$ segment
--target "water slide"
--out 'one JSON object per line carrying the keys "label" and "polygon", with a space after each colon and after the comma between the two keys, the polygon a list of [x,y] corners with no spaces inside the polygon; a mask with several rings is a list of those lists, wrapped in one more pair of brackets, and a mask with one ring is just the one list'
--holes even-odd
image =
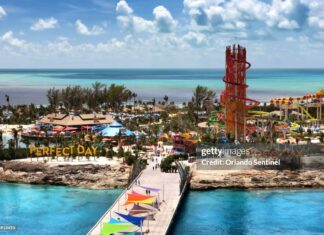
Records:
{"label": "water slide", "polygon": [[[243,101],[246,108],[251,108],[256,106],[260,104],[260,102],[249,98],[243,97],[237,95],[229,94],[228,94],[225,89],[221,94],[221,101],[224,100],[237,100],[242,102]],[[256,130],[256,126],[252,125],[246,125],[244,123],[238,122],[232,119],[227,117],[226,119],[224,116],[224,112],[222,111],[217,113],[217,119],[225,123],[236,123],[239,125],[245,125],[247,131],[247,134],[254,132]],[[240,89],[246,88],[249,86],[245,83],[233,82],[226,79],[226,76],[224,76],[222,81],[226,84],[229,84],[237,87]],[[240,63],[244,63],[247,65],[246,70],[250,68],[251,64],[249,62],[245,61],[235,60]],[[226,106],[226,102],[227,101],[223,102]]]}
{"label": "water slide", "polygon": [[292,122],[290,128],[290,132],[296,132],[294,133],[298,132],[298,131],[300,127],[300,125],[294,122]]}
{"label": "water slide", "polygon": [[302,109],[305,114],[306,114],[309,119],[305,120],[308,122],[316,121],[318,119],[316,119],[312,116],[311,115],[303,106],[298,103],[297,102],[297,106]]}
{"label": "water slide", "polygon": [[219,124],[217,125],[222,126],[224,125],[223,122],[220,121],[217,117],[218,113],[222,112],[220,111],[215,110],[215,112],[214,110],[211,114],[211,117],[207,119],[209,120],[207,121],[209,125]]}
{"label": "water slide", "polygon": [[255,117],[262,118],[268,118],[270,114],[269,112],[262,111],[258,111],[250,110],[249,113],[250,114]]}

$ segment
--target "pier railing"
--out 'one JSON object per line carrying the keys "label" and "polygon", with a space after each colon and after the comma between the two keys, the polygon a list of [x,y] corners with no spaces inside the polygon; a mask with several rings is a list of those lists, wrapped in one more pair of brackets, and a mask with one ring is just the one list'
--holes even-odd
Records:
{"label": "pier railing", "polygon": [[87,234],[87,235],[91,235],[94,231],[96,227],[100,226],[100,229],[102,225],[101,224],[105,217],[109,214],[111,214],[111,212],[116,205],[118,204],[122,197],[126,195],[129,188],[133,186],[133,185],[136,181],[136,179],[140,177],[141,173],[141,170],[139,173],[134,179],[122,192],[115,201],[109,208],[101,217],[98,221]]}
{"label": "pier railing", "polygon": [[180,194],[183,194],[181,193],[185,190],[189,177],[189,172],[187,172],[185,166],[184,168],[183,164],[178,161],[176,161],[176,164],[178,168],[178,171],[180,175],[180,183],[179,188],[180,186]]}
{"label": "pier railing", "polygon": [[127,187],[129,187],[139,175],[145,167],[141,159],[137,159],[133,166],[131,171],[129,175]]}

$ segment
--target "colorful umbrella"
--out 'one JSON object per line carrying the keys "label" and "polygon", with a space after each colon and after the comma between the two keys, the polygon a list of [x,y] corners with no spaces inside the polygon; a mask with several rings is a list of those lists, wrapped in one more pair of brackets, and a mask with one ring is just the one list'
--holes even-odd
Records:
{"label": "colorful umbrella", "polygon": [[130,223],[103,223],[102,229],[100,233],[100,235],[110,235],[116,233],[125,231],[134,227],[134,225]]}
{"label": "colorful umbrella", "polygon": [[63,131],[64,129],[64,127],[62,126],[54,126],[52,130],[55,131]]}
{"label": "colorful umbrella", "polygon": [[116,212],[114,212],[118,215],[129,222],[139,227],[141,227],[143,223],[143,222],[145,219],[145,217],[137,217],[133,216],[120,213]]}
{"label": "colorful umbrella", "polygon": [[66,131],[73,131],[79,129],[75,127],[67,127],[63,130]]}

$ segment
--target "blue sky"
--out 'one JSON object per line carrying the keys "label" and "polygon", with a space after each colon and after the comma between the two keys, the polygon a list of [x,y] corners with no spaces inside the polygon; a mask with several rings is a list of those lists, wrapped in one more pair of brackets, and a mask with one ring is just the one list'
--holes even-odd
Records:
{"label": "blue sky", "polygon": [[244,45],[248,51],[248,59],[256,68],[324,68],[324,0],[117,0],[0,0],[0,68],[224,68],[224,52],[226,45],[237,43]]}

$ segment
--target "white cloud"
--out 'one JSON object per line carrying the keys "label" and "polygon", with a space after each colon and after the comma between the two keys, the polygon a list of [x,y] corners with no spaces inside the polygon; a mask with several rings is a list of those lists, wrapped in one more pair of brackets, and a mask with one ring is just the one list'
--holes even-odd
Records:
{"label": "white cloud", "polygon": [[125,15],[129,15],[133,13],[133,9],[131,7],[130,8],[128,4],[125,0],[121,0],[117,3],[116,7],[116,11],[118,14]]}
{"label": "white cloud", "polygon": [[270,27],[284,29],[297,29],[302,27],[307,20],[309,7],[304,1],[310,1],[308,0],[273,0],[269,3],[259,0],[230,0],[226,1],[220,0],[184,0],[184,6],[186,11],[196,25],[201,26],[208,26],[211,30],[220,29],[232,29],[230,30],[238,29],[238,30],[246,28],[250,25],[264,24]]}
{"label": "white cloud", "polygon": [[286,39],[284,39],[288,42],[294,42],[295,40],[295,38],[293,37],[286,37]]}
{"label": "white cloud", "polygon": [[324,1],[310,0],[304,0],[306,5],[308,5],[310,9],[308,21],[309,26],[314,28],[317,29],[324,29]]}
{"label": "white cloud", "polygon": [[267,17],[266,22],[268,26],[272,27],[274,26],[283,29],[296,29],[301,27],[307,20],[309,8],[306,4],[299,0],[284,0],[286,1],[278,0],[273,0],[268,13],[267,12]]}
{"label": "white cloud", "polygon": [[84,24],[83,24],[81,20],[78,19],[75,23],[75,26],[78,33],[83,35],[92,36],[99,35],[104,33],[104,29],[102,27],[95,25],[90,29]]}
{"label": "white cloud", "polygon": [[154,8],[153,12],[155,19],[155,23],[157,28],[159,32],[166,33],[172,32],[176,24],[176,22],[173,18],[170,12],[163,6],[159,6],[155,8]]}
{"label": "white cloud", "polygon": [[322,18],[316,16],[312,16],[310,17],[309,17],[308,21],[310,26],[319,27],[317,28],[324,29],[324,17]]}
{"label": "white cloud", "polygon": [[120,25],[122,29],[126,31],[137,32],[153,32],[154,30],[154,24],[152,21],[146,20],[144,18],[136,16],[131,15],[125,16],[127,15],[122,15],[117,17],[118,24]]}
{"label": "white cloud", "polygon": [[25,41],[14,37],[12,31],[9,31],[4,34],[4,35],[0,37],[0,41],[7,43],[12,46],[19,47],[21,47],[25,45]]}
{"label": "white cloud", "polygon": [[190,45],[194,47],[200,47],[205,46],[206,42],[206,35],[201,33],[193,32],[188,32],[187,34],[183,36],[183,40],[189,44]]}
{"label": "white cloud", "polygon": [[0,19],[5,16],[7,15],[7,14],[3,7],[0,6]]}
{"label": "white cloud", "polygon": [[58,20],[52,17],[51,18],[45,19],[40,18],[40,19],[31,26],[30,29],[34,31],[42,31],[48,29],[53,29],[57,27],[58,25]]}
{"label": "white cloud", "polygon": [[299,27],[298,23],[294,20],[282,19],[284,20],[281,20],[278,24],[278,28],[283,29],[298,29]]}
{"label": "white cloud", "polygon": [[117,15],[117,20],[119,24],[124,30],[134,32],[141,32],[152,33],[156,32],[165,33],[171,33],[175,27],[176,23],[171,14],[164,6],[158,6],[153,9],[154,20],[147,20],[139,16],[134,15],[133,10],[128,4],[125,0],[121,0],[117,3],[116,10]]}

